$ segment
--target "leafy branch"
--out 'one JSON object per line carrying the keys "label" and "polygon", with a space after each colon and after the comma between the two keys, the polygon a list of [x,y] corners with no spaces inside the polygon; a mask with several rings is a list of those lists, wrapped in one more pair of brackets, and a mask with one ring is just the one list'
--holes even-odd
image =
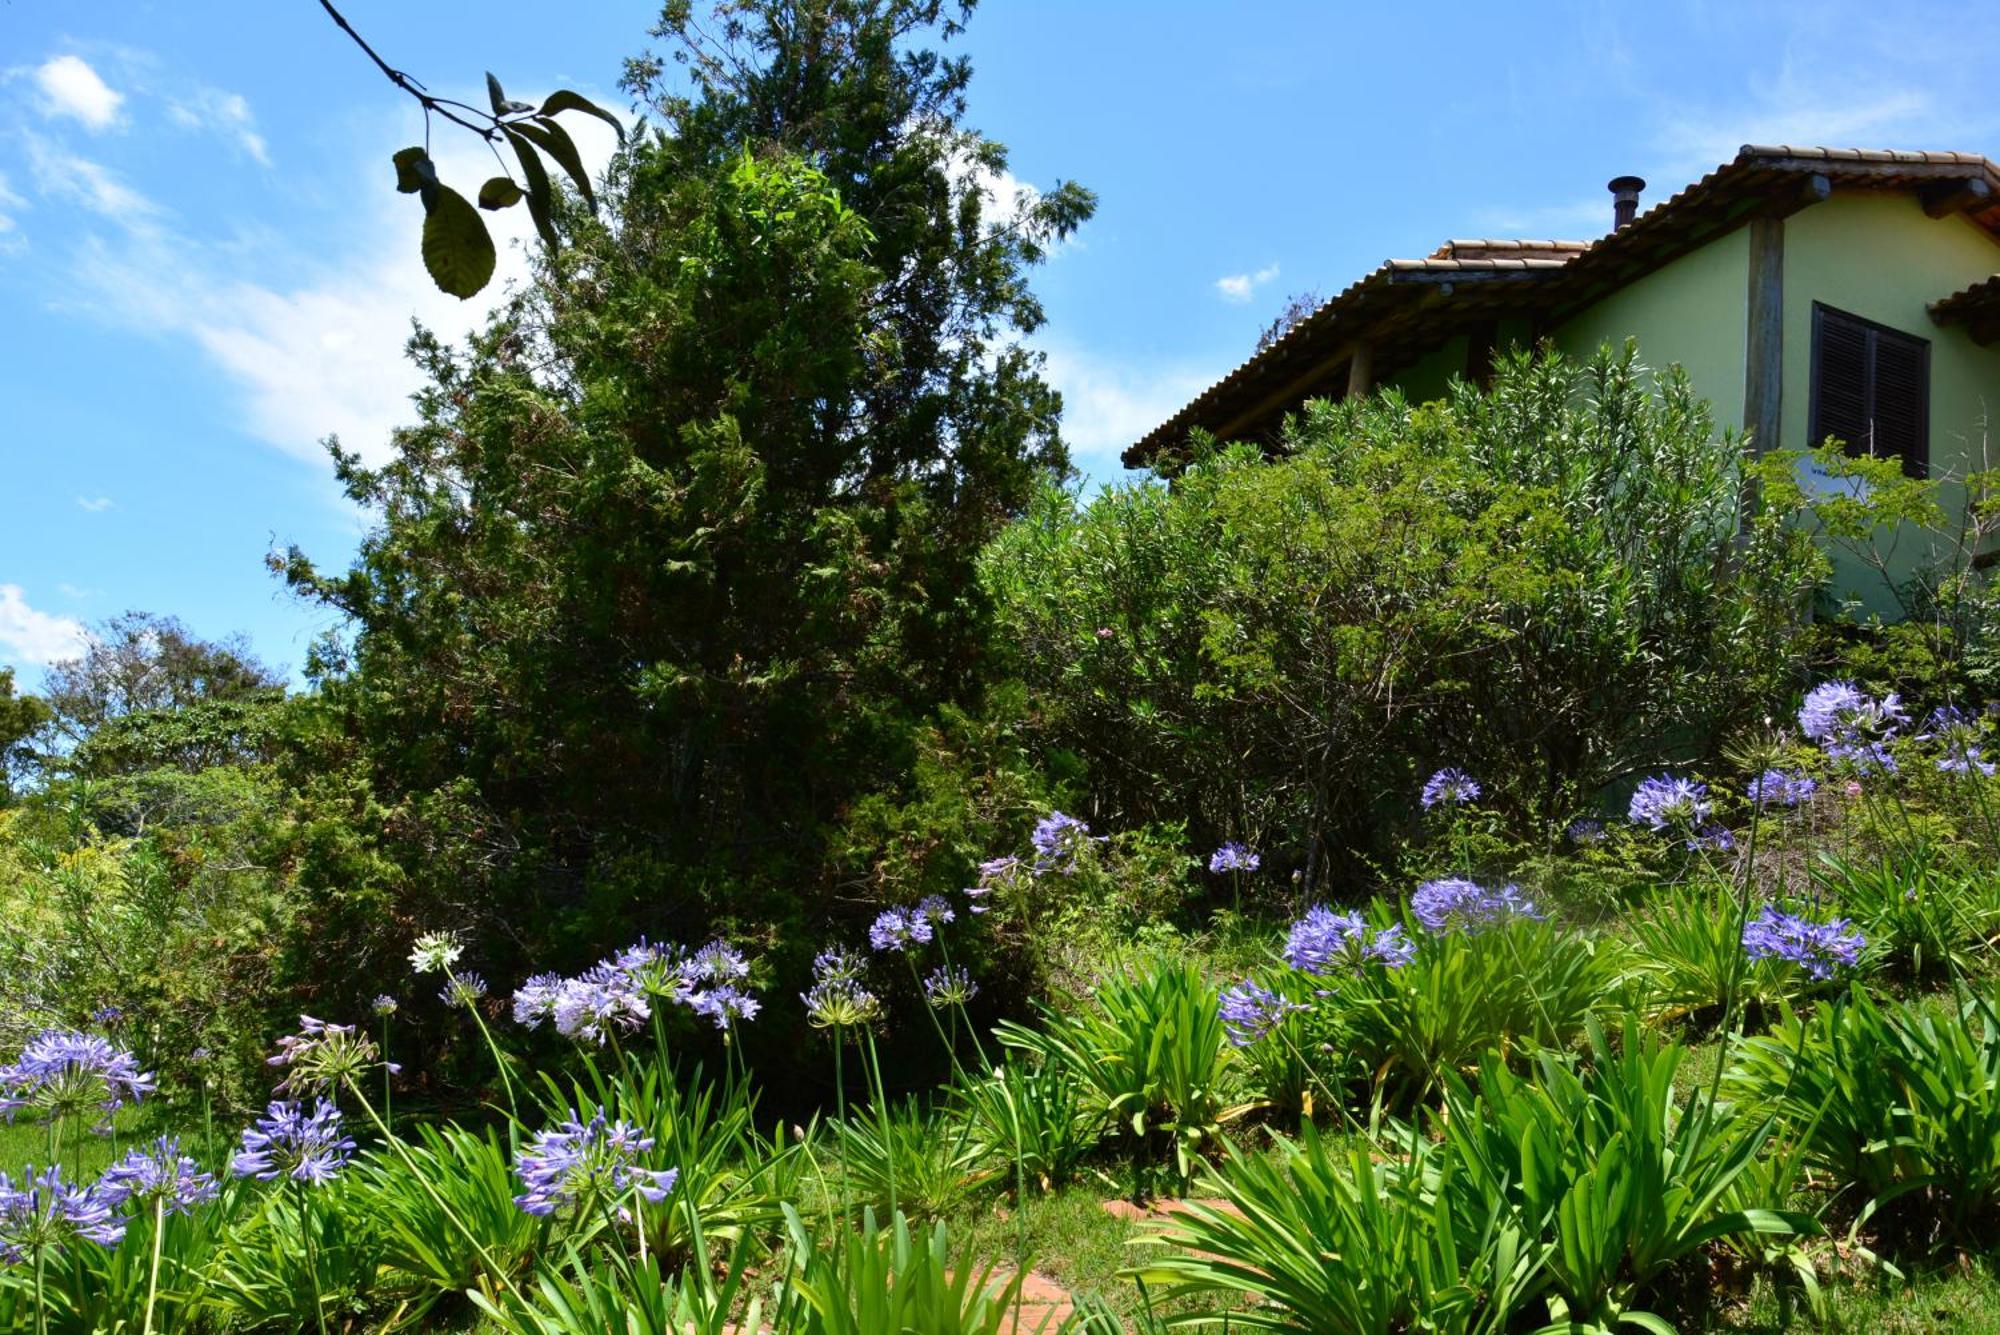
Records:
{"label": "leafy branch", "polygon": [[[555,117],[566,110],[592,115],[610,124],[623,143],[624,129],[618,119],[578,93],[562,88],[550,94],[539,107],[507,98],[495,74],[486,74],[491,111],[431,93],[421,81],[385,61],[329,0],[320,0],[321,7],[389,80],[420,103],[425,115],[424,144],[401,149],[392,156],[399,192],[418,194],[426,213],[421,245],[426,268],[441,290],[466,300],[483,289],[492,277],[498,256],[485,222],[464,195],[441,182],[430,154],[431,121],[434,116],[474,133],[493,151],[502,173],[486,180],[477,191],[478,208],[497,212],[525,201],[538,233],[552,252],[560,247],[553,221],[552,177],[545,157],[563,170],[589,206],[595,208],[595,193],[575,142]],[[519,182],[501,152],[503,146],[511,150],[519,166]]]}

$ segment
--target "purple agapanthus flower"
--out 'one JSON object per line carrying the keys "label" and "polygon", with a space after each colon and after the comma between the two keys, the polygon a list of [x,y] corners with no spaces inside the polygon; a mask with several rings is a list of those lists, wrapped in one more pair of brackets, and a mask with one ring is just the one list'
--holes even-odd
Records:
{"label": "purple agapanthus flower", "polygon": [[1712,810],[1706,785],[1693,780],[1663,775],[1644,779],[1634,792],[1628,807],[1628,817],[1634,824],[1643,824],[1655,830],[1699,828],[1708,825]]}
{"label": "purple agapanthus flower", "polygon": [[1262,1039],[1291,1014],[1311,1009],[1302,1003],[1294,1002],[1252,980],[1246,980],[1220,993],[1219,1012],[1229,1041],[1236,1047],[1247,1047]]}
{"label": "purple agapanthus flower", "polygon": [[0,1262],[17,1265],[39,1254],[57,1250],[81,1240],[111,1248],[122,1240],[126,1222],[113,1211],[117,1202],[95,1187],[84,1187],[64,1181],[59,1167],[51,1166],[39,1174],[30,1166],[17,1186],[9,1175],[0,1171]]}
{"label": "purple agapanthus flower", "polygon": [[1037,854],[1035,870],[1038,874],[1054,873],[1069,874],[1076,870],[1078,855],[1094,840],[1086,822],[1054,810],[1037,823],[1031,834],[1031,842]]}
{"label": "purple agapanthus flower", "polygon": [[1440,805],[1451,806],[1465,805],[1476,801],[1483,795],[1483,787],[1462,769],[1448,767],[1436,771],[1425,781],[1420,794],[1420,803],[1427,811]]}
{"label": "purple agapanthus flower", "polygon": [[821,951],[814,961],[814,980],[810,990],[800,995],[810,1023],[817,1028],[843,1029],[862,1025],[873,1019],[880,1011],[880,1001],[864,984],[865,960],[842,947],[832,947]]}
{"label": "purple agapanthus flower", "polygon": [[1033,876],[1032,868],[1019,857],[1003,856],[979,863],[976,884],[963,890],[968,902],[968,911],[974,915],[984,915],[990,907],[983,902],[997,889],[1014,891]]}
{"label": "purple agapanthus flower", "polygon": [[1400,925],[1374,931],[1358,912],[1340,915],[1319,904],[1291,925],[1282,955],[1295,968],[1314,974],[1328,973],[1337,967],[1358,968],[1372,960],[1393,968],[1407,964],[1415,952],[1415,944],[1405,937]]}
{"label": "purple agapanthus flower", "polygon": [[949,924],[956,920],[956,912],[950,901],[941,895],[934,894],[923,897],[914,910],[933,926]]}
{"label": "purple agapanthus flower", "polygon": [[714,940],[705,945],[693,954],[688,961],[687,977],[691,983],[727,984],[747,979],[751,971],[749,961],[738,949],[723,940]]}
{"label": "purple agapanthus flower", "polygon": [[1570,822],[1566,829],[1566,834],[1572,844],[1580,846],[1591,845],[1603,842],[1606,837],[1606,831],[1602,820],[1594,817],[1580,817]]}
{"label": "purple agapanthus flower", "polygon": [[1774,806],[1796,807],[1811,800],[1817,791],[1817,782],[1804,774],[1769,768],[1749,783],[1745,790],[1747,798],[1758,808]]}
{"label": "purple agapanthus flower", "polygon": [[1240,842],[1228,841],[1215,850],[1209,861],[1209,871],[1216,874],[1231,873],[1253,873],[1261,867],[1260,855]]}
{"label": "purple agapanthus flower", "polygon": [[111,1206],[131,1200],[149,1208],[157,1202],[168,1214],[185,1214],[195,1206],[213,1200],[218,1194],[217,1180],[182,1152],[178,1138],[163,1135],[149,1146],[133,1149],[104,1173],[97,1189]]}
{"label": "purple agapanthus flower", "polygon": [[157,1087],[152,1075],[139,1070],[135,1057],[100,1035],[64,1030],[46,1030],[29,1041],[15,1062],[0,1067],[0,1108],[10,1120],[24,1110],[48,1120],[64,1119],[94,1110],[103,1113],[103,1120],[95,1129],[102,1133],[109,1131],[111,1116],[127,1102],[138,1102]]}
{"label": "purple agapanthus flower", "polygon": [[1732,851],[1737,847],[1734,833],[1726,827],[1718,824],[1706,826],[1692,832],[1686,840],[1687,848],[1694,851],[1705,850],[1720,852]]}
{"label": "purple agapanthus flower", "polygon": [[753,1020],[761,1008],[761,1002],[751,994],[738,988],[734,984],[723,983],[689,993],[687,1003],[696,1014],[711,1020],[717,1029],[728,1031],[737,1019]]}
{"label": "purple agapanthus flower", "polygon": [[1865,937],[1842,917],[1821,923],[1767,906],[1743,928],[1743,948],[1750,959],[1776,958],[1792,961],[1817,980],[1829,979],[1836,967],[1854,967],[1865,944]]}
{"label": "purple agapanthus flower", "polygon": [[301,1103],[276,1101],[269,1104],[265,1115],[241,1133],[242,1150],[231,1160],[231,1171],[237,1176],[269,1181],[282,1177],[315,1186],[331,1182],[352,1156],[356,1143],[342,1132],[341,1115],[333,1103],[321,1097],[309,1114]]}
{"label": "purple agapanthus flower", "polygon": [[[281,1094],[293,1095],[303,1092],[316,1092],[354,1081],[378,1065],[379,1050],[373,1039],[361,1033],[356,1026],[329,1023],[307,1015],[300,1015],[300,1032],[279,1038],[276,1052],[266,1064],[287,1069],[284,1080],[276,1087]],[[401,1069],[394,1063],[385,1063],[393,1074]]]}
{"label": "purple agapanthus flower", "polygon": [[573,1112],[557,1127],[539,1132],[517,1157],[516,1170],[527,1190],[514,1201],[527,1214],[545,1216],[575,1204],[580,1212],[633,1191],[656,1205],[671,1191],[679,1176],[677,1169],[655,1170],[642,1166],[642,1157],[654,1148],[655,1141],[626,1121],[609,1122],[601,1107],[586,1124]]}
{"label": "purple agapanthus flower", "polygon": [[551,1014],[557,1031],[566,1037],[603,1043],[615,1029],[635,1029],[649,1018],[652,1012],[646,995],[631,973],[607,961],[594,966],[577,977],[561,983]]}
{"label": "purple agapanthus flower", "polygon": [[927,998],[932,1007],[962,1006],[976,996],[979,989],[968,970],[960,966],[940,965],[924,977],[923,986]]}
{"label": "purple agapanthus flower", "polygon": [[870,928],[869,935],[871,948],[878,952],[901,952],[933,940],[933,929],[930,919],[917,908],[898,907],[885,910],[877,916]]}
{"label": "purple agapanthus flower", "polygon": [[530,976],[515,991],[512,998],[512,1012],[515,1022],[531,1029],[554,1020],[556,1007],[564,981],[560,976],[551,971]]}
{"label": "purple agapanthus flower", "polygon": [[1476,931],[1513,919],[1540,919],[1543,915],[1514,883],[1490,890],[1464,878],[1442,878],[1421,883],[1411,897],[1411,912],[1427,930],[1437,933],[1459,930]]}
{"label": "purple agapanthus flower", "polygon": [[1975,719],[1956,706],[1947,705],[1934,710],[1926,722],[1926,730],[1917,740],[1936,743],[1943,753],[1934,763],[1940,772],[1965,774],[1978,773],[1989,778],[1996,773],[1996,764],[1983,758],[1981,734]]}
{"label": "purple agapanthus flower", "polygon": [[1825,681],[1807,694],[1798,715],[1801,731],[1834,759],[1846,760],[1863,773],[1880,768],[1894,773],[1896,765],[1887,745],[1908,718],[1899,698],[1894,692],[1876,700],[1848,681]]}
{"label": "purple agapanthus flower", "polygon": [[440,1000],[450,1007],[464,1009],[471,1009],[488,994],[489,987],[483,976],[475,972],[466,972],[449,974],[439,993]]}

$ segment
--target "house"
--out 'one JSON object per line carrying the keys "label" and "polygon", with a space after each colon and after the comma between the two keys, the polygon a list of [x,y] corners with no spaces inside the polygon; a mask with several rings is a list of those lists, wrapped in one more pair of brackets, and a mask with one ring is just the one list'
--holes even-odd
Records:
{"label": "house", "polygon": [[1952,480],[1983,467],[1988,404],[2000,402],[2000,167],[1980,154],[1744,146],[1734,160],[1642,214],[1637,207],[1645,182],[1630,176],[1611,181],[1613,230],[1593,241],[1453,240],[1423,259],[1391,259],[1332,298],[1125,451],[1124,463],[1170,473],[1193,427],[1230,440],[1274,441],[1285,415],[1309,398],[1346,396],[1393,384],[1413,399],[1436,397],[1454,374],[1481,379],[1499,347],[1547,341],[1576,356],[1633,336],[1648,364],[1680,363],[1721,424],[1741,426],[1752,449],[1803,449],[1830,436],[1902,461],[1907,472],[1940,479],[1948,506],[1964,500]]}

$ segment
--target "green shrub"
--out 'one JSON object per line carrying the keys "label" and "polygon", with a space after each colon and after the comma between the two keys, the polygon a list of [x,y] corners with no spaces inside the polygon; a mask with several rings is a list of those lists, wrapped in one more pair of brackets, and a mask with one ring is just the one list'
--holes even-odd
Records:
{"label": "green shrub", "polygon": [[1742,1102],[1778,1116],[1813,1164],[1827,1172],[1855,1214],[1890,1211],[1905,1230],[1921,1229],[1932,1219],[1955,1239],[1978,1239],[2000,1214],[2000,1020],[1988,995],[1975,992],[1957,1006],[1879,1005],[1857,984],[1847,997],[1804,1018],[1787,1011],[1769,1034],[1744,1040],[1727,1075],[1728,1087]]}
{"label": "green shrub", "polygon": [[1746,487],[1739,444],[1715,425],[1678,370],[1651,377],[1630,350],[1579,363],[1554,355],[1502,365],[1489,392],[1460,383],[1443,402],[1412,405],[1392,393],[1306,406],[1275,459],[1252,447],[1200,452],[1172,482],[1109,488],[1091,499],[1052,490],[988,550],[984,570],[1035,705],[1033,722],[1044,751],[1073,753],[1086,763],[1097,808],[1118,824],[1185,821],[1199,847],[1237,836],[1264,848],[1294,843],[1316,869],[1320,856],[1393,851],[1424,773],[1444,763],[1463,766],[1484,780],[1497,809],[1557,826],[1607,784],[1665,756],[1702,757],[1776,700],[1804,650],[1802,616],[1825,561],[1789,518],[1802,502],[1794,489]]}
{"label": "green shrub", "polygon": [[1737,888],[1720,881],[1699,881],[1667,888],[1631,920],[1632,959],[1646,1013],[1657,1022],[1710,1026],[1720,1022],[1733,989],[1739,1011],[1760,1013],[1795,991],[1804,978],[1801,971],[1776,958],[1746,959],[1742,937],[1744,917]]}

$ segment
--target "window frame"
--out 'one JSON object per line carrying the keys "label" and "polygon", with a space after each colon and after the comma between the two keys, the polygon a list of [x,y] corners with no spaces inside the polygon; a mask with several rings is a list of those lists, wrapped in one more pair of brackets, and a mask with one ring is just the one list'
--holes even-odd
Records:
{"label": "window frame", "polygon": [[[1930,456],[1931,340],[1817,300],[1811,302],[1812,324],[1809,371],[1807,449],[1818,449],[1830,434],[1821,424],[1824,329],[1829,316],[1860,326],[1872,339],[1866,346],[1863,391],[1864,417],[1872,423],[1875,419],[1875,381],[1877,366],[1874,338],[1884,335],[1919,348],[1920,389],[1917,419],[1913,433],[1917,458],[1899,454],[1905,475],[1923,479],[1929,475]],[[1873,442],[1844,441],[1851,454],[1887,457],[1871,449]]]}

